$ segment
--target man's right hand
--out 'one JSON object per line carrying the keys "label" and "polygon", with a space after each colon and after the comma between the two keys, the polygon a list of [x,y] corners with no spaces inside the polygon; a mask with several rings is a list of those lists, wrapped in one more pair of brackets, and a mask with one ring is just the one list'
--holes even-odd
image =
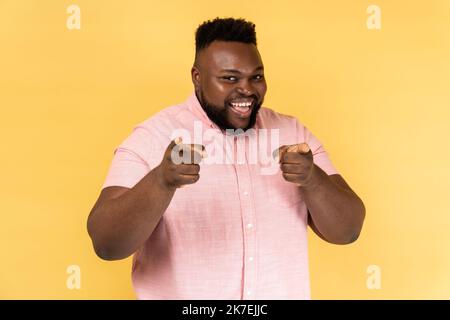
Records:
{"label": "man's right hand", "polygon": [[171,141],[164,154],[163,160],[159,166],[159,178],[162,185],[170,190],[173,190],[181,187],[187,184],[193,184],[199,180],[200,162],[206,155],[205,146],[198,144],[183,144],[181,138],[176,138],[175,140]]}

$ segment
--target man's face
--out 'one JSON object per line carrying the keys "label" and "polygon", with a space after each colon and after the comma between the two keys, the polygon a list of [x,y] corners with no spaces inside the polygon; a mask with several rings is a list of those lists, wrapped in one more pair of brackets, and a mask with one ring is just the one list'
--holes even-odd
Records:
{"label": "man's face", "polygon": [[262,104],[267,89],[263,71],[263,65],[257,47],[251,44],[236,42],[214,41],[211,45],[199,52],[196,65],[192,69],[192,77],[197,97],[200,103],[210,119],[223,130],[228,129],[241,129],[245,130],[254,126],[257,114]]}

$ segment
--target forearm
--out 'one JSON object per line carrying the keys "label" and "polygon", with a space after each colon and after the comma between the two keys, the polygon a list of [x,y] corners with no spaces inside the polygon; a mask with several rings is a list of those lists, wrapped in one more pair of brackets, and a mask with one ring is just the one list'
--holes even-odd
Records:
{"label": "forearm", "polygon": [[132,188],[118,197],[107,201],[101,206],[95,209],[90,218],[89,224],[90,233],[93,240],[95,249],[98,255],[104,259],[111,260],[116,260],[125,258],[134,253],[148,238],[156,227],[166,209],[170,203],[176,188],[167,188],[160,182],[158,174],[159,166],[146,175],[143,179]]}
{"label": "forearm", "polygon": [[355,241],[358,237],[361,230],[365,214],[365,208],[363,203],[359,197],[353,192],[333,182],[327,174],[319,167],[315,165],[311,179],[311,183],[306,187],[300,187],[303,196],[307,207],[316,228],[327,241],[338,244],[346,244]]}

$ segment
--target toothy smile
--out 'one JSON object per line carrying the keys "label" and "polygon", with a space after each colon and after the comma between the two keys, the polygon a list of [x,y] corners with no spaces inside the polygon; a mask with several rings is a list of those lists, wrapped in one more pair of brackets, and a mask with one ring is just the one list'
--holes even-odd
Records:
{"label": "toothy smile", "polygon": [[253,100],[241,100],[239,101],[234,101],[229,103],[231,109],[235,114],[241,118],[245,118],[249,116],[251,113],[253,102]]}

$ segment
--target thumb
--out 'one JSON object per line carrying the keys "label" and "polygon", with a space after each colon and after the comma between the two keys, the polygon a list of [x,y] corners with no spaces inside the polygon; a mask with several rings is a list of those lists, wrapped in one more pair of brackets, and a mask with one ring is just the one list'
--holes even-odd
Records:
{"label": "thumb", "polygon": [[310,148],[308,144],[306,143],[303,143],[299,144],[297,148],[297,152],[299,152],[305,154],[310,152]]}
{"label": "thumb", "polygon": [[287,152],[295,152],[305,154],[309,152],[310,150],[310,149],[307,143],[302,143],[300,144],[290,145],[287,150]]}

